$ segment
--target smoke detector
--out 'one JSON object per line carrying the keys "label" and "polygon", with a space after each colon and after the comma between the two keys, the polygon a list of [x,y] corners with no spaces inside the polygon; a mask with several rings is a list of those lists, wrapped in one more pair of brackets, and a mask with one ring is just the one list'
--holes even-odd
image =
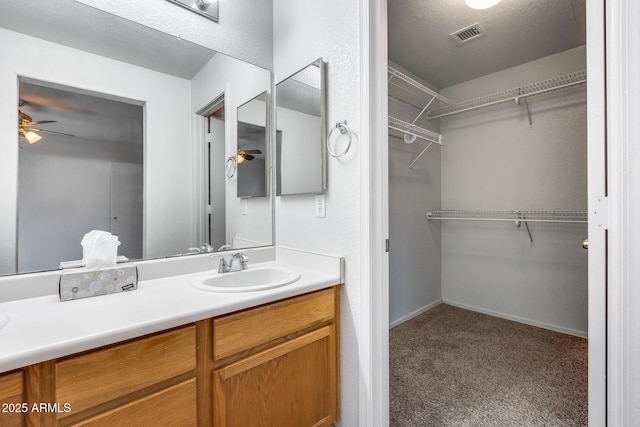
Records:
{"label": "smoke detector", "polygon": [[459,44],[464,44],[485,35],[486,33],[482,27],[477,23],[471,25],[456,31],[449,35]]}

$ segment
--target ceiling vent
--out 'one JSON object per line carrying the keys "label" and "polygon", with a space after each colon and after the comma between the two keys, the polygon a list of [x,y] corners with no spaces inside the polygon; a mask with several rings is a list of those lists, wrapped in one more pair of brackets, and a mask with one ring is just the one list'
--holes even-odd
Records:
{"label": "ceiling vent", "polygon": [[477,23],[476,23],[459,30],[449,35],[459,44],[463,44],[469,42],[482,36],[486,34],[483,28]]}

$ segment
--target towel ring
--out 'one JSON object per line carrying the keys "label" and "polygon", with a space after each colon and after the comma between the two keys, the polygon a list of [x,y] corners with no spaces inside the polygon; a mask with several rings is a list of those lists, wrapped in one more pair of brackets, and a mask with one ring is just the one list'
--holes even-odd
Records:
{"label": "towel ring", "polygon": [[228,178],[232,178],[235,174],[237,166],[236,167],[237,163],[235,157],[234,158],[233,156],[228,158],[225,164],[225,171],[226,175]]}
{"label": "towel ring", "polygon": [[[346,119],[345,121],[336,123],[335,127],[332,128],[327,138],[327,145],[326,143],[327,150],[332,157],[337,158],[342,156],[346,154],[350,148],[352,141],[352,134],[347,124]],[[336,129],[339,129],[341,135],[348,135],[348,142],[344,150],[340,153],[336,153],[331,149],[330,144],[330,140],[332,135]]]}

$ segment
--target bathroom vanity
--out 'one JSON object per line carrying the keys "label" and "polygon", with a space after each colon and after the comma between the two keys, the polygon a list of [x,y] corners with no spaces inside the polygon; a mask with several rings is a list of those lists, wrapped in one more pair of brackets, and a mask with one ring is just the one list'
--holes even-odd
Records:
{"label": "bathroom vanity", "polygon": [[[265,291],[237,293],[206,292],[191,284],[202,278],[203,272],[142,281],[137,291],[60,303],[49,296],[0,304],[11,319],[0,331],[0,340],[10,345],[0,350],[0,385],[0,425],[75,426],[121,425],[222,426],[288,425],[295,426],[328,426],[337,420],[339,409],[339,300],[341,276],[341,260],[335,275],[307,269],[312,263],[309,258],[307,266],[272,262],[258,263],[255,268],[287,266],[300,272],[300,278],[293,283]],[[46,341],[13,344],[18,329],[29,334],[29,325],[24,324],[20,314],[30,310],[38,322],[36,311],[58,310],[62,318],[51,319],[49,332],[55,335]],[[169,300],[174,298],[173,311],[164,315],[164,321],[153,321],[153,309],[140,307],[138,314],[130,311],[143,300],[165,311]],[[104,312],[119,306],[110,320],[97,316],[81,323],[80,315],[96,308],[99,302]],[[123,336],[121,327],[125,322],[131,325]],[[21,361],[38,360],[20,367]],[[76,332],[66,329],[76,322]],[[129,299],[132,304],[123,308],[122,304]],[[150,328],[155,329],[153,333],[140,333]],[[117,339],[128,334],[134,338]]]}

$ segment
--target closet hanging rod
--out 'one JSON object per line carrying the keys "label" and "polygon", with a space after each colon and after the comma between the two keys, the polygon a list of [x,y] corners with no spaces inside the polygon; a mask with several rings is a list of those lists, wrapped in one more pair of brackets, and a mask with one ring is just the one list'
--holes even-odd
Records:
{"label": "closet hanging rod", "polygon": [[566,74],[558,77],[493,94],[432,110],[427,113],[427,118],[432,119],[444,117],[460,113],[509,102],[514,102],[519,103],[519,99],[525,99],[529,97],[571,87],[586,83],[586,70]]}
{"label": "closet hanging rod", "polygon": [[587,211],[471,211],[447,210],[445,211],[427,211],[427,218],[437,220],[483,221],[513,222],[560,223],[568,223],[587,224]]}
{"label": "closet hanging rod", "polygon": [[408,76],[404,74],[390,66],[388,68],[389,82],[392,82],[392,78],[395,77],[402,81],[432,97],[441,101],[447,104],[453,104],[453,102],[440,94]]}
{"label": "closet hanging rod", "polygon": [[428,219],[439,220],[448,220],[471,221],[484,221],[507,222],[524,222],[547,223],[568,223],[585,224],[588,222],[585,220],[539,220],[535,219],[523,218],[518,219],[516,218],[512,219],[496,218],[484,218],[462,217],[442,217],[428,216]]}

